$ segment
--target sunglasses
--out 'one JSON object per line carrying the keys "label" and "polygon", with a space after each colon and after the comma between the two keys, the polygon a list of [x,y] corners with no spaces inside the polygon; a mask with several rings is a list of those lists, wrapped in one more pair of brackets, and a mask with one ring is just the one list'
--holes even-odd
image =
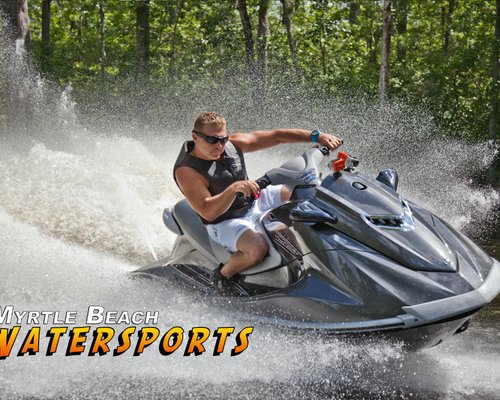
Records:
{"label": "sunglasses", "polygon": [[219,142],[224,145],[225,144],[226,144],[229,138],[228,136],[221,137],[215,136],[209,136],[204,134],[204,133],[194,130],[193,131],[193,132],[204,139],[207,143],[211,144],[215,144]]}

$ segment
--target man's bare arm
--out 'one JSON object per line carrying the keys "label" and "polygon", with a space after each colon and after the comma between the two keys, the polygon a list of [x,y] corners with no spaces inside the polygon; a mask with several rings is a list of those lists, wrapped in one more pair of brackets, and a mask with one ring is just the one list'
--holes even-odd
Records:
{"label": "man's bare arm", "polygon": [[[230,141],[239,148],[243,152],[251,152],[272,147],[279,144],[290,143],[311,142],[311,131],[300,129],[274,129],[276,130],[262,131],[254,131],[247,133],[237,133],[230,136]],[[342,144],[342,140],[333,135],[321,133],[318,139],[318,143],[328,147],[331,149],[336,149]]]}
{"label": "man's bare arm", "polygon": [[211,222],[228,210],[235,198],[237,193],[240,192],[247,196],[259,193],[259,186],[253,181],[239,181],[232,184],[221,193],[217,195],[212,196],[208,189],[208,182],[202,175],[192,168],[188,167],[180,167],[175,171],[177,181],[186,198],[194,210],[206,220]]}

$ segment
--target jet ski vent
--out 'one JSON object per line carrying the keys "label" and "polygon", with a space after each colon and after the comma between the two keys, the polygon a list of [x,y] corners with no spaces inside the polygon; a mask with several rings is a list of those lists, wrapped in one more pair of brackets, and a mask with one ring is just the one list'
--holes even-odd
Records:
{"label": "jet ski vent", "polygon": [[386,227],[398,228],[402,226],[404,224],[403,219],[399,216],[378,216],[374,217],[367,217],[368,221],[377,226]]}
{"label": "jet ski vent", "polygon": [[406,231],[410,231],[415,229],[414,221],[412,215],[411,211],[407,203],[403,200],[401,200],[401,204],[403,209],[403,213],[399,215],[386,215],[366,216],[367,221],[373,225],[379,228],[386,229],[394,229]]}

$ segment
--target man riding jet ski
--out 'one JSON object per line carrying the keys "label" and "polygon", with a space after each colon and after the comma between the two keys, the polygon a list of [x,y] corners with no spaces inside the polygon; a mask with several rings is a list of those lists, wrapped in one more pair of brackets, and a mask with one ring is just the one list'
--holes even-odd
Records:
{"label": "man riding jet ski", "polygon": [[[287,201],[261,213],[254,222],[255,229],[265,241],[267,252],[261,261],[249,268],[239,270],[239,277],[221,294],[216,277],[221,264],[228,266],[233,255],[209,235],[209,229],[185,198],[163,213],[164,224],[178,236],[170,257],[134,271],[135,275],[165,280],[194,294],[210,298],[219,303],[230,302],[230,307],[243,315],[252,315],[253,321],[278,325],[285,328],[320,332],[326,334],[370,335],[375,334],[403,340],[408,347],[414,349],[436,345],[451,335],[465,331],[474,313],[494,299],[500,290],[500,263],[487,255],[465,236],[425,209],[404,198],[397,192],[398,178],[394,170],[382,170],[375,179],[358,171],[358,160],[344,153],[328,164],[331,170],[322,180],[318,167],[330,154],[328,146],[317,146],[269,171],[255,182],[261,189],[269,185],[283,185],[291,194]],[[225,157],[239,163],[239,153],[226,150],[229,143],[223,136],[217,142],[226,141]],[[215,218],[217,213],[205,214],[202,209],[201,216],[207,220]],[[253,186],[245,195],[259,191]],[[241,209],[250,200],[241,199]],[[217,175],[218,161],[211,173]]]}
{"label": "man riding jet ski", "polygon": [[185,142],[174,165],[174,179],[191,206],[198,214],[205,225],[211,239],[221,245],[232,254],[228,261],[217,268],[214,272],[214,283],[223,292],[231,289],[235,275],[262,261],[268,251],[268,244],[262,235],[256,231],[255,226],[258,216],[289,199],[291,193],[285,186],[270,186],[262,191],[256,182],[248,179],[243,153],[264,149],[283,143],[292,143],[313,141],[332,149],[339,147],[342,141],[334,136],[321,133],[317,130],[309,131],[294,129],[284,129],[268,131],[257,131],[246,134],[234,134],[229,137],[226,131],[226,120],[220,115],[213,112],[204,112],[197,117],[192,133],[192,141]]}

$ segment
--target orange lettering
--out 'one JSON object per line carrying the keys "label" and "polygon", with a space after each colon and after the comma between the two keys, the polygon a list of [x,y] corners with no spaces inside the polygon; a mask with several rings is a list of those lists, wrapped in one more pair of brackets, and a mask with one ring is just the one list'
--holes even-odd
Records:
{"label": "orange lettering", "polygon": [[203,344],[207,339],[210,335],[210,330],[205,327],[193,327],[189,332],[189,340],[184,353],[184,356],[188,356],[194,352],[195,356],[197,356],[204,353],[205,351]]}
{"label": "orange lettering", "polygon": [[215,356],[219,356],[224,350],[225,345],[227,337],[228,337],[234,332],[235,328],[233,327],[219,327],[214,333],[213,337],[217,337],[216,345],[215,346],[213,355]]}
{"label": "orange lettering", "polygon": [[84,327],[77,327],[72,329],[69,334],[70,338],[66,352],[66,356],[70,356],[77,355],[81,354],[85,349],[85,345],[83,344],[86,340],[86,335],[90,330],[90,326]]}
{"label": "orange lettering", "polygon": [[34,355],[39,352],[40,331],[40,327],[32,327],[28,332],[24,340],[18,353],[18,356],[22,356],[27,353],[30,355]]}
{"label": "orange lettering", "polygon": [[254,328],[252,327],[246,327],[241,330],[238,334],[236,338],[237,345],[231,352],[231,356],[235,356],[240,354],[247,349],[247,348],[249,344],[248,340],[248,336],[252,333]]}
{"label": "orange lettering", "polygon": [[113,356],[117,356],[122,354],[129,349],[131,345],[130,336],[135,332],[136,328],[134,327],[129,327],[124,330],[121,333],[118,338],[119,346],[114,350],[113,355]]}
{"label": "orange lettering", "polygon": [[57,350],[58,344],[61,336],[66,333],[68,328],[66,327],[53,327],[47,332],[46,336],[50,338],[46,354],[48,356],[52,356]]}
{"label": "orange lettering", "polygon": [[0,328],[0,360],[5,359],[10,355],[13,345],[16,339],[21,327],[20,326],[16,326],[10,329],[4,328]]}
{"label": "orange lettering", "polygon": [[[160,353],[165,356],[169,355],[176,351],[182,343],[183,339],[183,335],[184,331],[183,328],[177,326],[170,329],[163,337],[160,346]],[[170,345],[170,340],[172,337],[174,341],[172,345]]]}
{"label": "orange lettering", "polygon": [[134,352],[134,356],[139,356],[143,352],[145,348],[151,345],[158,337],[160,332],[158,328],[150,327],[146,327],[139,330],[139,339],[136,348]]}
{"label": "orange lettering", "polygon": [[100,356],[104,355],[110,351],[109,347],[107,344],[114,336],[115,332],[113,328],[107,327],[98,327],[93,333],[94,338],[91,345],[91,348],[88,355],[93,356],[98,352]]}

